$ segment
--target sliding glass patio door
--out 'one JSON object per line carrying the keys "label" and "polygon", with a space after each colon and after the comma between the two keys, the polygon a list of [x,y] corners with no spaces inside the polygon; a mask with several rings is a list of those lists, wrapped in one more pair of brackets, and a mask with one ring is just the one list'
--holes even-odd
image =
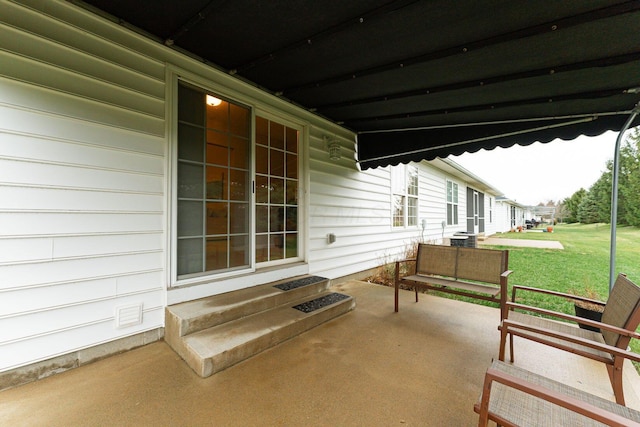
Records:
{"label": "sliding glass patio door", "polygon": [[178,281],[206,275],[217,275],[290,262],[300,258],[299,192],[300,158],[299,147],[300,129],[273,118],[254,114],[251,108],[200,88],[180,82],[178,86],[176,235],[176,265]]}

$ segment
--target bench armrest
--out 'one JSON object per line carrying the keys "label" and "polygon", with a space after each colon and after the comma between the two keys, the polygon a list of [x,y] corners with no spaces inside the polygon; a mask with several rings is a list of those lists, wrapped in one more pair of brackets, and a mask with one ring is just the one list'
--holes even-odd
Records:
{"label": "bench armrest", "polygon": [[396,260],[395,263],[395,280],[397,283],[400,279],[400,264],[404,263],[415,262],[416,262],[416,258],[411,258],[409,259]]}

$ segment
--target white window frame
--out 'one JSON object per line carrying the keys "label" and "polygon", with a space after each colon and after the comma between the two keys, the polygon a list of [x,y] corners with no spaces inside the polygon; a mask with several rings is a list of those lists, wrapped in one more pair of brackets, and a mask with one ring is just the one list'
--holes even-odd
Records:
{"label": "white window frame", "polygon": [[[298,253],[296,257],[285,258],[271,261],[255,262],[256,268],[261,268],[285,265],[306,260],[305,237],[307,233],[306,226],[306,211],[309,201],[305,196],[308,192],[305,189],[309,187],[308,178],[308,174],[304,171],[308,170],[305,164],[305,157],[304,142],[307,138],[307,130],[304,124],[289,117],[273,113],[256,106],[254,109],[254,115],[296,130],[299,132],[298,149],[298,203],[297,207],[298,213]],[[253,237],[255,242],[256,235],[254,227]],[[256,146],[256,142],[254,139],[253,144],[254,151]],[[253,178],[255,183],[255,172]],[[254,203],[254,213],[255,211],[255,201]],[[255,216],[253,220],[255,224]]]}
{"label": "white window frame", "polygon": [[419,189],[420,185],[419,172],[417,166],[401,164],[396,166],[391,166],[391,224],[392,228],[398,228],[417,227],[419,214]]}
{"label": "white window frame", "polygon": [[[208,283],[214,280],[237,277],[256,271],[257,267],[293,265],[297,262],[306,262],[308,255],[305,242],[309,227],[306,215],[309,198],[307,188],[309,188],[308,163],[307,153],[305,149],[309,139],[309,124],[285,113],[265,110],[259,101],[228,88],[222,88],[208,80],[175,66],[169,65],[167,71],[167,83],[166,93],[167,99],[166,112],[170,142],[168,146],[167,167],[168,173],[167,226],[169,230],[166,242],[169,249],[167,259],[167,275],[168,289]],[[178,136],[176,123],[178,112],[178,86],[180,80],[203,90],[218,94],[224,98],[251,108],[252,116],[251,157],[255,158],[255,116],[259,115],[297,129],[300,133],[298,152],[299,159],[298,182],[299,204],[298,208],[299,228],[298,257],[267,263],[256,264],[254,250],[250,251],[250,264],[248,268],[218,273],[205,273],[187,277],[178,278],[177,271],[177,180],[177,142]],[[255,219],[252,214],[250,229],[250,239],[255,239]],[[255,167],[251,165],[251,181],[255,184]],[[253,212],[255,208],[255,195],[252,193],[250,205]]]}
{"label": "white window frame", "polygon": [[446,207],[447,225],[459,225],[459,185],[455,182],[446,178],[445,190],[446,198]]}

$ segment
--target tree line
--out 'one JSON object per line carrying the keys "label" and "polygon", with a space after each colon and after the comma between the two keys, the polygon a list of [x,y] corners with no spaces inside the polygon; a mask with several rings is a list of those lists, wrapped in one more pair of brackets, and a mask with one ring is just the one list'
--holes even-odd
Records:
{"label": "tree line", "polygon": [[[626,138],[620,148],[618,183],[618,194],[617,223],[621,225],[640,226],[640,128],[636,128]],[[558,216],[563,222],[598,223],[611,223],[611,203],[613,160],[608,160],[606,164],[606,169],[598,180],[587,190],[582,188],[569,197],[564,199],[557,208]]]}

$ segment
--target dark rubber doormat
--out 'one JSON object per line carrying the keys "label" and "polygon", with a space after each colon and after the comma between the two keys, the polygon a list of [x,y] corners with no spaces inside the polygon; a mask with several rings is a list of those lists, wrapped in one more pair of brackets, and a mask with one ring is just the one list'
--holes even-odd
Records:
{"label": "dark rubber doormat", "polygon": [[273,286],[281,290],[286,291],[298,288],[304,286],[327,280],[328,279],[323,277],[317,276],[311,276],[287,282]]}
{"label": "dark rubber doormat", "polygon": [[331,293],[331,294],[318,298],[314,299],[298,305],[294,306],[293,308],[305,313],[309,313],[329,305],[336,303],[345,299],[349,298],[349,296],[344,294],[336,293]]}

